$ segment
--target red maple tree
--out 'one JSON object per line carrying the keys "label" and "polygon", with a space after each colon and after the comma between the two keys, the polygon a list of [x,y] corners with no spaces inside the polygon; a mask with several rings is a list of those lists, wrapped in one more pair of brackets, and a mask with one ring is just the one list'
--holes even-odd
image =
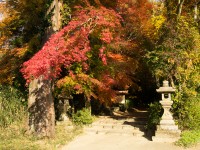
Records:
{"label": "red maple tree", "polygon": [[88,66],[87,62],[88,58],[87,54],[92,49],[90,41],[90,35],[95,32],[96,36],[98,37],[101,42],[102,47],[99,50],[99,56],[104,64],[106,64],[106,57],[105,52],[107,45],[116,40],[115,28],[120,28],[120,17],[114,10],[108,9],[102,6],[100,8],[96,8],[92,6],[85,8],[80,6],[76,6],[77,10],[73,17],[73,20],[69,22],[70,23],[58,32],[52,35],[44,45],[41,50],[37,53],[29,60],[23,64],[23,68],[21,70],[28,84],[32,79],[42,76],[46,79],[50,79],[57,78],[60,74],[62,70],[61,67],[65,66],[64,67],[70,70],[70,67],[75,63],[81,63],[83,70],[87,70],[89,66]]}

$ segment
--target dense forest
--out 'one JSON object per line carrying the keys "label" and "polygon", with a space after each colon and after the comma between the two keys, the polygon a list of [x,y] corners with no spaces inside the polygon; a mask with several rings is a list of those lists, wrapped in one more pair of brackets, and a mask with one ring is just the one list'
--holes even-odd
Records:
{"label": "dense forest", "polygon": [[26,0],[6,0],[0,2],[0,13],[2,14],[0,25],[0,127],[5,128],[28,114],[28,134],[35,133],[40,136],[51,137],[55,136],[55,119],[59,117],[59,111],[57,106],[61,98],[73,96],[77,100],[87,103],[93,101],[105,107],[109,107],[115,103],[116,91],[125,90],[129,90],[129,99],[137,106],[145,106],[159,100],[155,90],[162,85],[162,80],[168,80],[171,86],[177,89],[173,97],[173,107],[172,111],[177,122],[181,130],[200,131],[200,121],[200,21],[199,9],[200,3],[198,0],[159,0],[154,1],[144,0],[40,0],[30,1]]}

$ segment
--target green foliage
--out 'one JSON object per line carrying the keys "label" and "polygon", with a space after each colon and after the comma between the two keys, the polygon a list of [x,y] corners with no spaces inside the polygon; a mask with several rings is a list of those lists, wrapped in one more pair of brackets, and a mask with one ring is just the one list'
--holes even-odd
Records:
{"label": "green foliage", "polygon": [[[0,62],[1,66],[0,73],[2,78],[0,80],[1,83],[10,84],[15,84],[12,82],[17,82],[20,86],[24,86],[24,82],[19,71],[22,63],[26,60],[33,56],[34,53],[37,52],[40,47],[43,43],[45,38],[44,34],[48,32],[46,30],[49,25],[48,15],[45,14],[52,0],[36,0],[34,1],[20,0],[18,1],[5,1],[6,9],[2,10],[6,12],[5,19],[1,21],[0,26],[0,55],[3,55],[3,58],[0,58]],[[7,49],[4,51],[5,47]]]}
{"label": "green foliage", "polygon": [[180,146],[189,147],[194,145],[199,142],[200,142],[200,130],[193,130],[189,131],[186,131],[182,132],[181,137],[182,138],[178,139],[180,140],[175,143]]}
{"label": "green foliage", "polygon": [[91,114],[91,111],[89,109],[85,108],[81,110],[80,110],[76,113],[72,115],[73,122],[78,125],[87,125],[92,123],[93,122],[93,118]]}
{"label": "green foliage", "polygon": [[68,3],[64,3],[61,9],[62,21],[62,25],[63,27],[68,24],[68,23],[71,19],[71,15],[72,13],[71,6],[70,8]]}
{"label": "green foliage", "polygon": [[171,85],[177,89],[175,97],[172,99],[174,100],[173,111],[179,122],[179,126],[183,129],[196,129],[200,126],[198,118],[199,118],[199,102],[197,94],[198,93],[197,89],[199,88],[200,72],[200,36],[198,30],[195,26],[193,21],[192,21],[186,17],[181,16],[176,20],[166,21],[161,28],[159,32],[160,37],[153,51],[148,51],[146,55],[149,67],[151,67],[152,72],[155,76],[157,80],[157,84],[164,79],[171,81]]}
{"label": "green foliage", "polygon": [[194,96],[186,97],[182,98],[180,102],[179,100],[177,105],[175,102],[175,106],[173,106],[178,116],[179,120],[179,125],[182,129],[193,130],[200,130],[200,101],[200,97],[199,95],[195,97]]}
{"label": "green foliage", "polygon": [[170,23],[166,22],[160,30],[160,38],[153,51],[148,52],[147,55],[149,66],[153,68],[154,73],[157,78],[161,78],[170,79],[174,78],[178,81],[176,82],[180,82],[184,83],[189,79],[191,83],[190,77],[194,78],[194,81],[196,81],[195,78],[199,76],[195,73],[197,73],[199,69],[198,65],[200,61],[199,56],[200,52],[199,51],[199,35],[198,30],[194,27],[192,26],[192,22],[183,17],[179,19],[178,23],[174,22],[175,23]]}
{"label": "green foliage", "polygon": [[[57,87],[56,89],[63,94],[70,96],[72,94],[79,94],[83,93],[86,97],[90,97],[92,92],[92,87],[94,86],[91,81],[91,79],[88,75],[81,73],[79,74],[75,77],[73,77],[67,76],[57,82],[58,89]],[[57,94],[59,94],[58,92]]]}
{"label": "green foliage", "polygon": [[133,100],[127,99],[126,100],[125,106],[127,110],[128,109],[129,109],[133,107],[134,105],[134,104]]}
{"label": "green foliage", "polygon": [[11,41],[11,45],[13,45],[13,47],[22,47],[23,41],[22,37],[17,37]]}
{"label": "green foliage", "polygon": [[22,102],[25,101],[23,95],[16,89],[10,86],[4,86],[0,85],[0,127],[6,127],[13,123],[13,122],[17,122],[22,120],[25,116],[25,106],[22,105]]}
{"label": "green foliage", "polygon": [[160,122],[161,118],[163,112],[161,104],[158,102],[153,102],[155,103],[151,103],[149,106],[148,112],[149,112],[148,120],[146,128],[149,129],[154,129],[156,128],[156,124],[157,126]]}

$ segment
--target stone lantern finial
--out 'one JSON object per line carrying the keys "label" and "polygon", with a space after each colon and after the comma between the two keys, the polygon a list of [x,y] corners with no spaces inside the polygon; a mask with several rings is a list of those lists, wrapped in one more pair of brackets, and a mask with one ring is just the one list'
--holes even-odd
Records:
{"label": "stone lantern finial", "polygon": [[163,83],[163,87],[169,87],[169,82],[166,80],[164,80]]}

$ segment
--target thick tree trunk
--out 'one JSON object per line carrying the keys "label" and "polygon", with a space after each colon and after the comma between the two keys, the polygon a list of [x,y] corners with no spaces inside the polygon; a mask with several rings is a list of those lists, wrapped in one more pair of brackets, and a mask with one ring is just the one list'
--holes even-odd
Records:
{"label": "thick tree trunk", "polygon": [[40,137],[53,137],[55,133],[55,119],[54,100],[52,94],[52,90],[51,81],[47,80],[43,80],[41,76],[39,79],[35,79],[30,83],[29,88],[28,110],[29,116],[28,120],[28,124],[29,130],[27,131],[31,134],[35,134]]}

